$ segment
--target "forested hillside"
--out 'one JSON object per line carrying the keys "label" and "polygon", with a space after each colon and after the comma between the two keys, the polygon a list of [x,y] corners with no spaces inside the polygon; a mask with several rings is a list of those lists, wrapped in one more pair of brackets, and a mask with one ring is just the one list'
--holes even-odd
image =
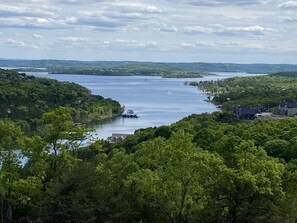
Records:
{"label": "forested hillside", "polygon": [[118,76],[160,76],[166,78],[188,78],[186,77],[197,78],[202,77],[209,74],[209,73],[189,68],[180,68],[176,66],[169,64],[162,64],[154,63],[156,64],[142,63],[128,63],[123,65],[110,68],[111,67],[74,67],[54,68],[50,68],[46,70],[50,73],[57,74],[79,74],[83,75]]}
{"label": "forested hillside", "polygon": [[[201,77],[211,74],[208,72],[203,72],[193,67],[189,66],[185,66],[181,67],[180,64],[164,63],[156,63],[134,62],[90,62],[86,63],[81,61],[73,64],[73,61],[51,61],[46,65],[40,61],[40,65],[44,65],[44,68],[36,67],[32,63],[33,67],[13,68],[13,70],[17,71],[26,72],[30,71],[31,72],[48,72],[52,74],[72,74],[87,75],[110,76],[160,76],[166,78],[188,78],[186,77],[197,78]],[[1,65],[1,59],[0,62]]]}
{"label": "forested hillside", "polygon": [[217,81],[213,81],[193,82],[189,84],[197,86],[201,89],[207,93],[212,96],[212,102],[218,105],[222,105],[224,109],[229,109],[233,106],[242,105],[254,106],[259,105],[265,106],[268,108],[274,107],[283,101],[292,101],[297,100],[297,72],[282,72],[273,74],[261,76],[239,77],[230,78],[222,80]]}
{"label": "forested hillside", "polygon": [[[44,222],[212,222],[297,222],[296,205],[297,199],[297,148],[296,138],[297,120],[292,118],[274,121],[243,122],[236,119],[232,114],[219,112],[211,114],[193,115],[172,125],[140,130],[125,140],[114,144],[99,141],[86,148],[80,148],[75,139],[85,130],[75,128],[69,114],[61,108],[53,112],[46,113],[43,118],[47,129],[44,136],[25,137],[16,125],[8,121],[0,121],[0,142],[2,155],[1,164],[1,197],[4,204],[3,214],[9,214],[17,223],[19,218],[27,216],[31,219],[38,219]],[[16,154],[10,152],[16,146],[21,149],[22,153],[28,160],[25,166],[20,165]],[[57,143],[59,138],[67,138],[67,143]],[[66,134],[71,129],[76,132],[76,136]]]}
{"label": "forested hillside", "polygon": [[259,73],[271,73],[287,71],[297,71],[297,65],[291,64],[246,64],[224,63],[206,63],[202,62],[182,63],[174,63],[148,62],[126,61],[86,61],[64,60],[18,60],[0,59],[0,67],[7,67],[38,68],[45,68],[51,70],[56,70],[68,68],[82,69],[85,68],[91,69],[98,68],[109,71],[120,68],[132,68],[147,67],[158,69],[166,67],[170,67],[172,71],[173,70],[193,71],[200,72],[236,72]]}
{"label": "forested hillside", "polygon": [[94,120],[98,120],[120,114],[122,109],[119,103],[110,99],[104,99],[104,97],[92,95],[89,90],[75,83],[63,82],[59,82],[55,80],[43,78],[38,78],[33,76],[29,76],[12,71],[0,69],[0,118],[9,118],[15,120],[23,120],[31,122],[35,119],[40,119],[43,113],[50,111],[61,106],[67,107],[76,122],[88,122]]}
{"label": "forested hillside", "polygon": [[[123,164],[130,172],[123,184],[129,188],[123,190],[131,191],[129,197],[131,204],[135,203],[133,208],[139,211],[146,222],[293,222],[297,220],[296,209],[297,193],[297,152],[295,132],[297,127],[297,120],[293,118],[274,121],[243,122],[238,120],[230,113],[217,112],[212,114],[192,115],[168,127],[151,128],[140,131],[123,142],[112,145],[108,163],[114,159],[115,151],[133,160],[128,164]],[[125,154],[120,148],[125,148]]]}
{"label": "forested hillside", "polygon": [[[172,125],[137,130],[134,135],[128,136],[125,140],[114,143],[98,141],[82,148],[81,138],[87,138],[88,129],[81,125],[76,125],[68,107],[59,107],[41,114],[39,130],[33,135],[26,135],[14,118],[0,120],[0,197],[2,206],[0,213],[4,222],[20,222],[20,219],[29,221],[50,223],[77,222],[157,222],[182,223],[186,222],[259,223],[291,223],[297,221],[297,119],[291,118],[269,121],[241,121],[230,112],[217,112],[210,114],[192,115]],[[29,84],[31,79],[22,74],[20,79],[28,79]],[[82,88],[81,93],[89,94]]]}

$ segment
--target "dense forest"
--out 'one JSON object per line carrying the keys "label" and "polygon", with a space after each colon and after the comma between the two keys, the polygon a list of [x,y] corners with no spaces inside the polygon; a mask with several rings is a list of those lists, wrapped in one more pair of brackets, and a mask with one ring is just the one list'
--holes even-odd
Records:
{"label": "dense forest", "polygon": [[187,77],[196,78],[200,78],[211,73],[201,71],[188,67],[184,68],[170,64],[153,63],[155,64],[145,63],[125,63],[123,64],[119,64],[115,66],[101,65],[103,66],[82,66],[50,67],[41,69],[39,68],[14,68],[15,71],[30,72],[48,72],[52,74],[70,74],[87,75],[110,76],[160,76],[166,78],[189,78]]}
{"label": "dense forest", "polygon": [[209,73],[196,70],[192,69],[184,69],[176,67],[171,65],[163,64],[126,64],[121,66],[109,68],[93,67],[80,67],[72,68],[74,67],[60,68],[55,68],[47,69],[48,73],[59,74],[79,74],[83,75],[118,76],[134,76],[132,75],[141,76],[160,76],[164,78],[189,78],[187,77],[195,78],[199,78],[209,74]]}
{"label": "dense forest", "polygon": [[216,81],[209,81],[193,82],[189,84],[197,86],[204,91],[209,94],[212,102],[218,105],[222,105],[223,109],[230,110],[232,106],[244,105],[253,106],[261,105],[267,108],[277,107],[276,106],[283,101],[292,101],[297,100],[297,72],[282,72],[269,75],[258,76],[242,77],[237,77]]}
{"label": "dense forest", "polygon": [[[292,118],[273,121],[242,122],[234,118],[232,114],[219,112],[211,114],[193,115],[186,118],[173,125],[139,130],[124,141],[112,144],[100,140],[86,148],[80,148],[75,136],[66,133],[73,130],[72,118],[64,109],[59,110],[45,114],[43,118],[46,122],[45,135],[26,137],[15,124],[8,120],[0,121],[1,163],[1,197],[3,206],[2,215],[17,221],[21,218],[35,219],[41,222],[216,222],[296,222],[297,218],[296,204],[297,200],[297,144],[296,138],[297,120]],[[25,166],[19,162],[19,156],[26,158]],[[21,153],[14,153],[13,148],[21,148]],[[85,132],[81,129],[75,130],[77,134]],[[67,143],[57,140],[67,138]]]}
{"label": "dense forest", "polygon": [[122,113],[122,109],[119,103],[110,99],[106,99],[100,96],[92,95],[88,89],[77,84],[66,82],[59,82],[55,80],[44,78],[38,78],[33,76],[29,76],[12,71],[0,69],[0,118],[8,118],[16,121],[17,120],[28,125],[35,125],[45,112],[48,112],[61,106],[66,107],[71,114],[75,122],[88,122],[118,115]]}
{"label": "dense forest", "polygon": [[157,75],[167,77],[198,77],[206,75],[210,72],[235,72],[258,73],[271,73],[287,71],[297,71],[297,65],[285,64],[245,64],[223,63],[205,63],[201,62],[185,63],[169,63],[126,61],[85,61],[63,60],[18,60],[0,59],[0,67],[23,68],[18,71],[39,71],[41,70],[56,73],[73,73],[101,75]]}
{"label": "dense forest", "polygon": [[191,115],[172,125],[137,130],[134,135],[128,136],[125,140],[114,143],[100,140],[88,145],[82,145],[79,139],[87,137],[88,130],[82,125],[75,125],[74,118],[70,110],[65,107],[57,107],[42,114],[40,119],[42,124],[35,135],[26,135],[14,118],[3,118],[0,122],[0,182],[1,216],[2,222],[29,222],[29,219],[38,222],[54,223],[69,222],[166,222],[174,223],[193,222],[251,223],[255,222],[288,223],[297,222],[297,119],[292,118],[270,121],[241,121],[230,112],[216,112],[211,114]]}

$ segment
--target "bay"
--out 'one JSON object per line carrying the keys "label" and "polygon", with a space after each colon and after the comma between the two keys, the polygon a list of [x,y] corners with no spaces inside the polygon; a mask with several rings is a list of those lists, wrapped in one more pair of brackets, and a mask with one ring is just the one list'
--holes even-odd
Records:
{"label": "bay", "polygon": [[50,74],[43,72],[33,73],[27,72],[28,75],[57,79],[59,81],[67,81],[76,83],[86,87],[91,90],[92,94],[100,95],[107,98],[111,98],[118,101],[127,109],[131,109],[139,114],[139,118],[127,118],[117,117],[89,124],[90,127],[96,130],[93,138],[105,139],[115,133],[121,133],[132,134],[137,129],[171,124],[176,122],[183,118],[193,114],[209,113],[219,110],[216,106],[210,103],[206,102],[207,95],[195,87],[187,85],[184,82],[196,81],[215,80],[238,76],[251,76],[251,74],[241,73],[215,73],[215,75],[208,76],[201,78],[166,78],[146,76],[105,76],[83,75],[61,74]]}

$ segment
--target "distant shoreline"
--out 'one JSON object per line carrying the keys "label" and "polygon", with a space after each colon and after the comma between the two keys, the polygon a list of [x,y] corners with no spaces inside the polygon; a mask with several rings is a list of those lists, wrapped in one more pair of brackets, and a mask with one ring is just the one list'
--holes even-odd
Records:
{"label": "distant shoreline", "polygon": [[254,63],[248,64],[226,63],[206,63],[202,62],[182,63],[174,63],[148,62],[126,61],[87,61],[65,60],[18,60],[0,59],[0,67],[13,68],[20,72],[35,72],[46,71],[50,73],[65,74],[78,74],[118,76],[130,76],[135,75],[171,77],[183,78],[184,77],[200,77],[209,75],[212,72],[241,72],[253,74],[266,74],[280,72],[297,71],[297,64],[274,64]]}

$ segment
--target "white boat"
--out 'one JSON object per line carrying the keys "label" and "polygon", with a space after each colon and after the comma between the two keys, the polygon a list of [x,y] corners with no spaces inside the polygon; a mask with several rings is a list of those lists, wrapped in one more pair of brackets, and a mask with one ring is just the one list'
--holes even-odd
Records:
{"label": "white boat", "polygon": [[129,109],[124,113],[123,112],[122,117],[127,118],[138,118],[139,117],[138,114],[136,114],[133,110]]}

